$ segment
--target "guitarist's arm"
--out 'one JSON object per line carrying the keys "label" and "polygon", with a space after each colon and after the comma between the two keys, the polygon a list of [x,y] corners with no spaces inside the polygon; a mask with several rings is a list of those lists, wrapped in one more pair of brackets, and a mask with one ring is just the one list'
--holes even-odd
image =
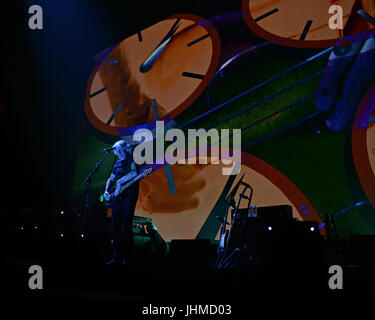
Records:
{"label": "guitarist's arm", "polygon": [[113,182],[115,179],[115,175],[113,174],[111,174],[110,178],[107,180],[104,194],[104,198],[107,200],[109,199],[110,195],[108,191],[108,190],[113,183]]}

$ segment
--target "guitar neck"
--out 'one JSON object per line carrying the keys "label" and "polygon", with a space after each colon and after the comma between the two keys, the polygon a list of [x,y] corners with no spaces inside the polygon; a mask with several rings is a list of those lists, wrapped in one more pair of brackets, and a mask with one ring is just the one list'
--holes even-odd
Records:
{"label": "guitar neck", "polygon": [[140,174],[127,182],[121,187],[121,192],[122,192],[132,185],[133,184],[139,180],[143,177],[143,174],[142,173]]}

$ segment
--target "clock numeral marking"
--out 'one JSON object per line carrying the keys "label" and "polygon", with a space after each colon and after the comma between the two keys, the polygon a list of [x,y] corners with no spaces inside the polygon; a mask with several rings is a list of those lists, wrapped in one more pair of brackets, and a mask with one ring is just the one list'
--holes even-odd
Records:
{"label": "clock numeral marking", "polygon": [[156,120],[160,119],[159,118],[158,106],[156,101],[154,98],[152,101],[152,106],[154,114]]}
{"label": "clock numeral marking", "polygon": [[189,77],[202,80],[202,78],[203,80],[205,76],[200,74],[192,73],[188,72],[184,72],[183,71],[182,76],[187,77]]}
{"label": "clock numeral marking", "polygon": [[[165,166],[166,176],[167,174],[167,179],[170,191],[171,194],[175,194],[176,192],[175,186],[173,178],[171,169],[169,164],[166,164]],[[154,114],[155,120],[158,120],[159,118],[158,106],[156,101],[154,98],[152,101],[152,106]]]}
{"label": "clock numeral marking", "polygon": [[186,45],[189,47],[209,37],[211,35],[207,34],[205,35],[200,37],[195,40],[194,40]]}
{"label": "clock numeral marking", "polygon": [[305,40],[306,37],[313,22],[312,20],[308,20],[301,35],[299,40]]}
{"label": "clock numeral marking", "polygon": [[107,90],[109,88],[105,87],[89,95],[89,98],[91,98]]}
{"label": "clock numeral marking", "polygon": [[119,111],[122,107],[122,104],[118,105],[118,106],[114,112],[111,116],[109,120],[107,121],[107,125],[110,125],[113,120],[116,116]]}
{"label": "clock numeral marking", "polygon": [[279,11],[279,10],[280,9],[276,8],[272,10],[254,19],[255,22],[257,22],[265,18],[266,18],[271,15]]}
{"label": "clock numeral marking", "polygon": [[102,61],[104,62],[116,64],[118,63],[118,60],[113,59],[109,59],[107,58]]}
{"label": "clock numeral marking", "polygon": [[375,26],[375,19],[365,11],[362,9],[361,9],[357,11],[357,13],[374,26]]}
{"label": "clock numeral marking", "polygon": [[143,39],[141,31],[137,32],[139,42],[142,42]]}

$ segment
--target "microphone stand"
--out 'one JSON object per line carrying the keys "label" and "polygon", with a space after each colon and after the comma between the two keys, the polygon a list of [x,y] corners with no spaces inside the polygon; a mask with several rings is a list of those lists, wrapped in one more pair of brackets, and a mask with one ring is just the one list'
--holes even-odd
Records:
{"label": "microphone stand", "polygon": [[95,168],[94,168],[80,186],[82,187],[86,185],[85,198],[85,203],[82,220],[81,233],[84,234],[86,230],[87,224],[87,216],[89,209],[89,197],[90,191],[91,179],[93,175],[100,167],[106,158],[109,154],[111,150],[106,150],[105,154],[100,161],[96,164]]}

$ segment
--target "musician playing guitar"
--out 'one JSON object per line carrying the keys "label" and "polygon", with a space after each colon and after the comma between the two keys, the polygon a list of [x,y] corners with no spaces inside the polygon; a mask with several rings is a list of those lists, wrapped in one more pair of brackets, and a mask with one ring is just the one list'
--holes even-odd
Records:
{"label": "musician playing guitar", "polygon": [[[114,194],[116,201],[113,202],[112,211],[113,254],[113,259],[106,264],[125,264],[127,259],[129,259],[133,245],[132,224],[139,191],[139,184],[138,180],[136,181],[124,191],[122,191],[121,186],[125,183],[137,177],[138,173],[137,167],[133,160],[130,146],[124,140],[119,140],[113,146],[113,153],[119,158],[116,162],[112,171],[111,175],[106,184],[104,198],[108,201]],[[110,188],[116,187],[113,195],[110,194]]]}

